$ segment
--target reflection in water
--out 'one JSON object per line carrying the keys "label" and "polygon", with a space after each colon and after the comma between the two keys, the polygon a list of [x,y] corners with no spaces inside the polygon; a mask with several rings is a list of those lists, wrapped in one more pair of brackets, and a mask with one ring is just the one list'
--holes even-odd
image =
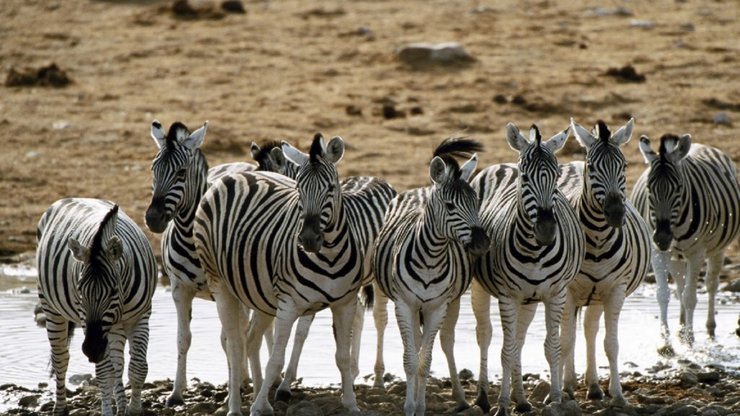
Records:
{"label": "reflection in water", "polygon": [[[45,330],[36,326],[32,314],[37,300],[34,279],[26,273],[0,277],[0,384],[13,383],[31,388],[42,382],[53,382],[49,377],[49,347]],[[661,360],[655,349],[660,344],[658,310],[653,285],[645,285],[628,298],[623,309],[620,324],[620,370],[645,372]],[[708,342],[703,324],[706,318],[706,296],[700,295],[695,317],[697,343],[692,351],[673,341],[679,355],[701,365],[718,364],[737,370],[740,365],[740,344],[734,333],[740,308],[736,298],[719,302],[717,321],[717,342]],[[226,359],[220,344],[220,324],[214,303],[197,299],[193,304],[192,341],[188,363],[188,376],[221,385],[227,381]],[[155,294],[150,322],[149,367],[148,380],[173,379],[176,367],[176,313],[170,292],[161,287]],[[334,343],[331,328],[331,315],[328,310],[317,315],[305,346],[298,373],[306,385],[339,384],[340,376],[333,359]],[[462,300],[460,317],[456,330],[455,355],[459,369],[468,368],[478,375],[478,349],[475,336],[475,322],[468,293]],[[546,378],[548,365],[544,357],[544,308],[540,307],[530,327],[522,356],[523,373],[539,373]],[[386,334],[385,357],[387,372],[403,378],[402,347],[391,302],[389,309],[389,323]],[[375,332],[371,312],[366,312],[359,382],[373,382],[363,380],[362,376],[372,374],[375,346]],[[489,353],[489,375],[493,381],[500,377],[501,328],[496,305],[491,307],[494,338]],[[81,353],[82,330],[78,328],[72,342],[68,378],[75,374],[94,373],[94,368]],[[437,340],[433,354],[432,373],[440,378],[448,375],[444,356]],[[576,370],[581,375],[585,369],[585,342],[579,327],[576,349]],[[608,364],[603,351],[603,324],[597,341],[599,370],[602,377],[608,376]],[[673,298],[669,311],[673,332],[677,330],[678,302]],[[25,285],[33,289],[24,293],[15,289]],[[266,351],[263,347],[263,367],[267,360]]]}

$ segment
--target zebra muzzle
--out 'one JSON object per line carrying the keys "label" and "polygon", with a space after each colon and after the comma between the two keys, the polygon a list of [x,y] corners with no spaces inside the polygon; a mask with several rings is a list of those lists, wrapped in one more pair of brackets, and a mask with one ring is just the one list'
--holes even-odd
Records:
{"label": "zebra muzzle", "polygon": [[482,255],[489,250],[490,246],[490,239],[485,231],[482,227],[477,226],[471,228],[471,238],[469,242],[465,245],[466,250],[472,255],[476,257]]}
{"label": "zebra muzzle", "polygon": [[604,203],[604,214],[608,225],[612,227],[621,227],[625,221],[625,205],[623,199],[617,194],[611,194],[611,193],[606,196]]}
{"label": "zebra muzzle", "polygon": [[298,236],[298,244],[302,247],[304,251],[311,253],[317,253],[321,249],[324,240],[320,228],[320,221],[318,216],[311,216],[304,219],[303,226]]}
{"label": "zebra muzzle", "polygon": [[153,203],[149,207],[146,212],[145,217],[145,222],[147,226],[152,232],[157,233],[162,233],[166,228],[170,219],[170,217],[165,210],[158,206]]}
{"label": "zebra muzzle", "polygon": [[106,353],[108,341],[106,336],[104,333],[100,324],[86,324],[85,338],[82,345],[82,349],[83,353],[91,363],[100,363],[104,358]]}

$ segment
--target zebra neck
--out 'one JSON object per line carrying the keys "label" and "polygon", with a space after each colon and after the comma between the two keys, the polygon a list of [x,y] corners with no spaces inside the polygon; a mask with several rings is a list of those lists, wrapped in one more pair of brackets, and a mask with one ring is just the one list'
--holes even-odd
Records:
{"label": "zebra neck", "polygon": [[415,251],[422,252],[426,256],[435,256],[440,255],[445,252],[451,240],[438,231],[438,215],[432,211],[430,206],[427,205],[415,227]]}
{"label": "zebra neck", "polygon": [[528,247],[532,249],[540,246],[535,238],[534,223],[527,214],[527,213],[520,201],[517,205],[516,214],[513,223],[506,226],[511,228],[512,237],[514,238],[518,245]]}
{"label": "zebra neck", "polygon": [[188,181],[188,185],[185,189],[181,200],[178,205],[176,214],[173,220],[175,224],[175,229],[178,233],[188,237],[192,237],[193,224],[195,219],[195,215],[200,201],[208,186],[207,180],[208,168],[207,162],[200,149],[197,149],[193,157],[189,171]]}
{"label": "zebra neck", "polygon": [[334,208],[335,212],[335,221],[324,230],[324,240],[323,247],[329,250],[341,251],[350,237],[350,233],[349,224],[347,220],[346,211],[343,206],[343,201],[341,195],[340,195]]}
{"label": "zebra neck", "polygon": [[[698,205],[699,196],[697,190],[692,186],[692,182],[687,173],[683,165],[679,167],[681,181],[684,185],[678,198],[680,205],[678,209],[679,215],[674,224],[672,224],[674,238],[679,239],[687,234],[693,235],[698,224],[695,224],[695,216],[694,209],[701,211]],[[694,202],[698,204],[694,208]],[[694,232],[688,231],[694,228]]]}
{"label": "zebra neck", "polygon": [[611,234],[614,228],[608,225],[603,209],[595,200],[589,187],[584,185],[583,191],[581,194],[576,211],[582,224],[593,234],[596,233]]}

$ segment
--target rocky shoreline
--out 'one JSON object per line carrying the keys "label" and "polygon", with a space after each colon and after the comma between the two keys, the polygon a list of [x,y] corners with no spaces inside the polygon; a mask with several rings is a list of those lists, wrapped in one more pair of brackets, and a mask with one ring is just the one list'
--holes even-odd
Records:
{"label": "rocky shoreline", "polygon": [[[547,405],[543,403],[549,390],[549,383],[536,374],[525,374],[525,391],[534,409],[524,414],[529,416],[576,415],[640,416],[645,415],[670,416],[727,416],[740,415],[740,373],[737,368],[703,367],[686,360],[679,360],[673,366],[661,363],[643,373],[635,371],[623,373],[622,384],[629,405],[625,407],[613,407],[608,404],[608,398],[602,401],[586,399],[586,389],[582,384],[576,393],[576,400],[565,401],[559,406]],[[171,380],[148,382],[142,394],[143,415],[226,415],[223,405],[227,395],[226,386],[192,379],[185,395],[185,404],[174,408],[167,408],[164,403],[173,386]],[[293,395],[289,401],[274,403],[275,416],[312,416],[349,414],[341,405],[339,388],[333,387],[305,387],[299,381],[293,385]],[[402,415],[405,392],[405,381],[387,374],[386,390],[377,389],[365,384],[356,385],[357,400],[363,415]],[[47,414],[53,409],[52,388],[47,384],[41,384],[38,389],[29,389],[10,384],[0,386],[0,404],[4,401],[9,415],[34,415]],[[427,415],[484,415],[477,405],[461,411],[456,411],[449,379],[430,378],[427,390]],[[79,387],[68,393],[70,416],[91,416],[100,414],[99,392],[94,379],[82,381]],[[464,370],[460,373],[469,403],[475,401],[476,383],[470,371]],[[248,415],[252,394],[251,387],[242,391],[243,413]],[[490,398],[493,405],[499,392],[500,382],[491,385]],[[602,389],[607,392],[608,382],[602,379]]]}

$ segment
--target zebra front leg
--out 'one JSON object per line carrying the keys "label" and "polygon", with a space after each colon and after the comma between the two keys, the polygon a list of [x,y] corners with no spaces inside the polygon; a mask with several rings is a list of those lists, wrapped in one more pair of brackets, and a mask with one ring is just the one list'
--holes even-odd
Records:
{"label": "zebra front leg", "polygon": [[294,337],[294,343],[289,363],[285,371],[284,377],[275,394],[275,401],[289,401],[291,397],[291,384],[296,378],[299,361],[302,350],[313,320],[315,316],[314,314],[301,316],[298,321]]}
{"label": "zebra front leg", "polygon": [[711,256],[707,261],[707,269],[705,277],[705,282],[707,293],[708,306],[706,326],[709,338],[713,340],[715,336],[716,323],[715,318],[715,308],[716,294],[719,283],[719,275],[723,266],[725,254],[722,251]]}
{"label": "zebra front leg", "polygon": [[113,416],[112,395],[114,380],[114,367],[111,361],[110,355],[106,352],[106,356],[99,362],[95,364],[95,374],[98,381],[100,392],[101,390],[101,412],[103,416]]}
{"label": "zebra front leg", "polygon": [[212,286],[213,294],[216,302],[217,310],[222,327],[222,334],[224,334],[226,339],[226,349],[227,363],[229,371],[228,386],[228,416],[234,416],[241,415],[241,368],[240,359],[243,351],[242,338],[239,333],[241,326],[240,322],[242,317],[240,309],[240,304],[236,297],[223,287],[223,283],[218,282]]}
{"label": "zebra front leg", "polygon": [[352,323],[358,304],[356,296],[347,296],[349,299],[345,302],[335,303],[331,305],[331,309],[333,321],[333,327],[336,346],[335,361],[341,375],[342,389],[342,403],[346,409],[353,413],[359,413],[359,409],[357,403],[354,391],[354,378],[352,374],[350,362],[350,346],[352,334]]}
{"label": "zebra front leg", "polygon": [[559,293],[545,303],[545,314],[546,336],[544,348],[546,357],[551,371],[551,387],[549,397],[549,403],[560,404],[562,400],[562,395],[561,386],[562,378],[560,373],[561,367],[561,353],[560,336],[559,331],[563,309],[566,297],[565,288]]}
{"label": "zebra front leg", "polygon": [[520,413],[525,413],[531,411],[532,407],[524,393],[521,365],[521,354],[525,341],[528,328],[532,321],[537,308],[537,303],[518,305],[518,316],[516,330],[516,345],[514,359],[512,365],[512,370],[511,377],[513,385],[513,397],[516,403],[515,410]]}
{"label": "zebra front leg", "polygon": [[563,366],[563,391],[569,395],[570,399],[575,400],[575,391],[578,383],[575,368],[575,359],[574,354],[576,339],[576,335],[577,309],[574,296],[569,293],[567,297],[562,320],[561,321],[561,331],[560,335],[563,360]]}
{"label": "zebra front leg", "polygon": [[653,246],[651,256],[651,262],[657,286],[656,297],[660,311],[660,323],[661,333],[663,340],[663,345],[658,348],[658,353],[663,356],[670,357],[675,356],[675,352],[671,344],[670,337],[670,332],[667,317],[668,304],[670,299],[670,290],[668,284],[668,278],[670,263],[670,252],[659,251]]}
{"label": "zebra front leg", "polygon": [[358,301],[356,309],[353,317],[351,335],[350,359],[351,365],[351,371],[353,379],[355,381],[359,374],[359,359],[362,335],[364,324],[365,306]]}
{"label": "zebra front leg", "polygon": [[698,280],[701,269],[704,266],[705,256],[703,252],[701,253],[696,253],[689,258],[687,262],[687,273],[682,298],[682,309],[684,313],[684,323],[681,329],[680,336],[680,340],[690,345],[694,343],[693,323],[693,319],[697,301],[697,290]]}
{"label": "zebra front leg", "polygon": [[293,325],[298,318],[298,314],[293,303],[285,301],[279,301],[275,322],[274,345],[265,370],[265,379],[254,399],[251,409],[251,414],[255,416],[269,415],[273,415],[273,409],[268,400],[269,391],[274,381],[282,369],[285,363],[285,352]]}
{"label": "zebra front leg", "polygon": [[59,315],[48,310],[44,301],[42,299],[42,307],[46,316],[46,325],[47,335],[51,349],[52,374],[55,378],[56,384],[55,402],[53,410],[53,415],[68,415],[66,395],[66,374],[68,366],[69,358],[68,338],[70,334],[68,333],[69,321]]}
{"label": "zebra front leg", "polygon": [[178,352],[177,361],[177,369],[173,386],[173,390],[166,401],[166,406],[171,407],[184,404],[184,402],[182,394],[186,387],[187,378],[187,356],[191,343],[191,334],[190,325],[192,310],[192,303],[196,292],[190,288],[181,283],[176,279],[171,279],[172,283],[172,296],[175,304],[177,317],[177,348]]}
{"label": "zebra front leg", "polygon": [[110,377],[111,381],[111,388],[116,405],[117,410],[116,415],[123,416],[127,414],[127,404],[125,391],[122,380],[124,363],[124,350],[126,338],[124,330],[122,326],[118,325],[112,328],[108,334],[108,355],[110,363],[112,369]]}
{"label": "zebra front leg", "polygon": [[440,338],[441,346],[447,360],[450,378],[452,386],[452,395],[456,403],[455,411],[459,412],[470,407],[465,398],[465,394],[462,388],[457,371],[454,354],[455,332],[455,327],[459,317],[460,299],[458,298],[448,305],[440,333]]}
{"label": "zebra front leg", "polygon": [[[418,367],[416,371],[415,412],[415,416],[424,416],[426,406],[425,401],[426,383],[429,376],[432,357],[433,344],[437,334],[446,317],[448,310],[448,305],[444,303],[440,305],[427,304],[428,307],[422,310],[424,323],[419,351],[419,356]],[[457,319],[457,313],[453,310],[453,319],[452,328],[454,332],[454,324]],[[454,355],[451,357],[452,367],[455,368],[454,359]],[[459,312],[459,300],[457,307]],[[454,336],[452,341],[454,344]],[[459,386],[459,380],[457,382]]]}
{"label": "zebra front leg", "polygon": [[620,286],[613,289],[610,297],[604,302],[605,320],[605,332],[604,346],[609,363],[610,372],[609,387],[609,392],[612,398],[611,403],[615,406],[624,407],[627,403],[623,395],[621,385],[619,371],[619,344],[618,327],[620,314],[625,300],[625,287]]}
{"label": "zebra front leg", "polygon": [[374,388],[384,388],[384,380],[385,370],[383,354],[384,338],[384,333],[386,329],[388,321],[387,305],[389,300],[376,285],[373,281],[375,297],[373,308],[373,314],[377,337],[376,348],[376,359],[374,367]]}
{"label": "zebra front leg", "polygon": [[[249,363],[251,367],[251,372],[253,380],[253,394],[255,395],[260,391],[264,381],[262,376],[262,372],[260,354],[262,343],[262,337],[267,338],[264,334],[274,332],[273,323],[275,319],[271,316],[257,310],[254,310],[250,322],[249,330],[247,338],[247,353],[249,357]],[[274,347],[274,343],[267,346],[270,350]]]}
{"label": "zebra front leg", "polygon": [[127,337],[129,341],[129,357],[128,376],[131,389],[131,395],[128,407],[128,411],[130,415],[137,415],[141,413],[141,392],[148,373],[148,368],[147,355],[149,336],[149,322],[151,311],[138,320],[131,330],[127,331]]}
{"label": "zebra front leg", "polygon": [[511,396],[512,366],[517,355],[516,350],[517,343],[516,340],[516,328],[518,320],[518,306],[514,300],[502,296],[499,300],[499,306],[500,316],[503,332],[503,343],[501,353],[502,377],[501,390],[498,399],[498,410],[495,416],[504,416],[508,415],[508,408],[510,404]]}
{"label": "zebra front leg", "polygon": [[477,388],[477,396],[475,401],[475,405],[479,406],[486,415],[490,412],[490,402],[488,396],[489,387],[488,376],[488,352],[492,336],[492,327],[490,319],[490,309],[491,297],[485,289],[474,279],[471,288],[471,303],[476,322],[476,336],[480,354],[479,377]]}
{"label": "zebra front leg", "polygon": [[[596,362],[596,339],[599,329],[599,323],[603,309],[603,305],[591,304],[586,309],[583,325],[584,329],[584,335],[586,339],[586,353],[587,361],[585,379],[585,383],[587,387],[587,398],[590,400],[603,400],[604,396],[599,384],[598,374],[598,370]],[[604,346],[606,347],[606,338]]]}
{"label": "zebra front leg", "polygon": [[412,308],[401,300],[395,301],[395,314],[404,348],[403,362],[406,379],[406,396],[404,406],[404,411],[407,416],[413,416],[416,408],[415,398],[416,384],[417,380],[416,376],[416,372],[418,368],[418,349],[414,332],[418,323],[418,311]]}

